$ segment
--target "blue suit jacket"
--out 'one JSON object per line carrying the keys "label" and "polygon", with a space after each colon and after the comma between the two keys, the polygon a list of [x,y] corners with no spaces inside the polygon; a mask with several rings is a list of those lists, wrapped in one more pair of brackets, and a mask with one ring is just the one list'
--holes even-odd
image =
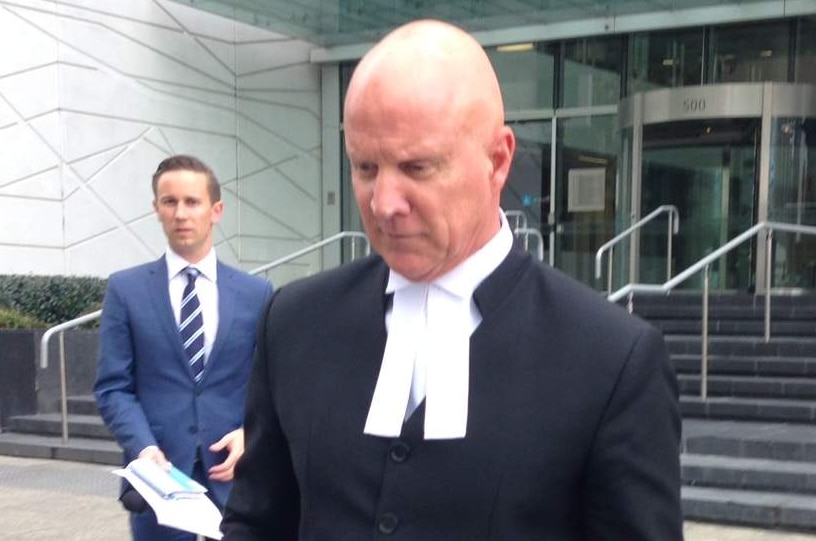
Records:
{"label": "blue suit jacket", "polygon": [[[217,270],[219,324],[216,338],[199,383],[195,382],[181,342],[170,301],[166,261],[163,257],[156,261],[115,273],[109,279],[101,320],[98,373],[94,391],[103,419],[123,449],[126,462],[136,458],[141,450],[150,445],[157,445],[174,465],[188,474],[192,473],[196,452],[200,451],[205,471],[226,458],[226,452],[212,453],[207,448],[227,433],[242,426],[247,385],[259,319],[272,290],[270,283],[218,262]],[[224,505],[231,484],[209,481],[209,487],[213,496]]]}

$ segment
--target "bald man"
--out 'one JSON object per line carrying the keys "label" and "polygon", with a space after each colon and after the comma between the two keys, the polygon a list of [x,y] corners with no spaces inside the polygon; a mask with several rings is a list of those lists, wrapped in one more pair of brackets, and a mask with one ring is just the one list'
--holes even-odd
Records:
{"label": "bald man", "polygon": [[350,82],[345,104],[345,141],[352,169],[352,184],[363,222],[377,255],[279,289],[269,307],[258,345],[245,420],[246,452],[239,463],[223,526],[227,540],[353,540],[388,537],[410,540],[571,540],[670,541],[682,539],[679,493],[679,419],[675,378],[659,332],[517,248],[499,203],[516,144],[512,130],[504,125],[502,97],[495,74],[479,43],[461,30],[438,21],[417,21],[392,31],[361,60]]}

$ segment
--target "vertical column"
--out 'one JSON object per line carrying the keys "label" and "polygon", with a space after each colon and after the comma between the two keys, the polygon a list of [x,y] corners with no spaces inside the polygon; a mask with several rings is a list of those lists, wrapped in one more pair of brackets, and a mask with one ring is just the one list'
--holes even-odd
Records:
{"label": "vertical column", "polygon": [[[631,192],[630,225],[635,223],[640,218],[641,210],[642,155],[643,143],[643,94],[639,93],[633,96],[632,107],[633,120],[632,125],[632,141],[631,162],[632,166],[631,177]],[[629,278],[629,283],[637,283],[639,278],[640,234],[637,229],[631,236],[629,253],[630,257]]]}
{"label": "vertical column", "polygon": [[[757,223],[767,221],[769,214],[768,210],[770,193],[770,169],[773,120],[772,115],[773,107],[774,87],[773,83],[764,83],[762,98],[762,115],[760,141],[759,178],[758,194]],[[767,268],[766,239],[764,233],[756,236],[757,242],[755,269],[755,293],[761,293],[765,291],[765,287]]]}

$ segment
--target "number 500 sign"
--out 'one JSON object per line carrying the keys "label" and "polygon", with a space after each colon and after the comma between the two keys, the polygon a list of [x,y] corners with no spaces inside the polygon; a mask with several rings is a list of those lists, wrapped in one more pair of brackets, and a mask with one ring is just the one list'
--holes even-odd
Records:
{"label": "number 500 sign", "polygon": [[702,112],[706,110],[706,100],[703,98],[685,98],[683,101],[683,111],[686,113],[695,113]]}

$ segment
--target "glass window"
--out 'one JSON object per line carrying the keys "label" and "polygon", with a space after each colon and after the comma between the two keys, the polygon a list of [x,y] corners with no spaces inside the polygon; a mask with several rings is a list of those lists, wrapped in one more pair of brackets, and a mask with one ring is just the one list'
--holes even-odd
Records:
{"label": "glass window", "polygon": [[562,107],[582,107],[617,104],[621,97],[621,77],[623,50],[623,41],[621,37],[590,38],[565,42],[562,49],[563,68],[562,89]]}
{"label": "glass window", "polygon": [[778,21],[772,23],[766,22],[755,24],[712,28],[711,34],[710,75],[712,83],[747,82],[788,82],[789,64],[790,25],[788,21]]}
{"label": "glass window", "polygon": [[527,43],[486,48],[486,51],[498,76],[506,110],[515,110],[549,108],[554,108],[555,45]]}
{"label": "glass window", "polygon": [[[772,221],[804,225],[816,225],[816,165],[816,121],[816,117],[775,118],[771,139],[771,176],[769,186],[769,202],[768,215]],[[810,288],[816,287],[816,238],[808,235],[799,235],[779,232],[775,234],[772,283],[773,287]]]}
{"label": "glass window", "polygon": [[660,88],[669,88],[702,84],[703,48],[704,35],[702,29],[688,31],[664,33],[647,33],[632,35],[629,44],[629,58],[627,78],[627,94]]}
{"label": "glass window", "polygon": [[799,83],[805,83],[816,84],[816,17],[804,17],[798,20],[797,29],[797,37],[795,71],[795,81]]}

